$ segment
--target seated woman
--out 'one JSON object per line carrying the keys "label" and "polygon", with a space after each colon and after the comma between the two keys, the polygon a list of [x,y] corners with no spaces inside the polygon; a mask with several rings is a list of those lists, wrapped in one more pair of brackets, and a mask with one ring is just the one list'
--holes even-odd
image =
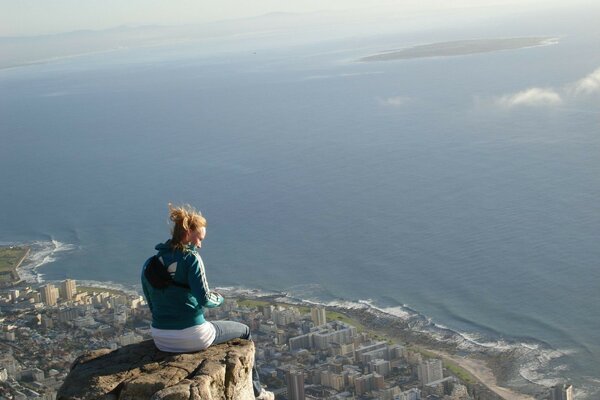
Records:
{"label": "seated woman", "polygon": [[[205,321],[203,308],[219,307],[224,299],[217,293],[209,289],[203,262],[198,252],[206,235],[206,220],[201,214],[190,206],[176,207],[169,204],[170,219],[173,223],[171,239],[155,247],[158,252],[156,257],[169,273],[168,279],[170,283],[159,289],[155,282],[150,283],[147,272],[153,257],[144,264],[141,277],[143,291],[152,314],[151,333],[156,346],[160,351],[179,353],[203,350],[211,345],[225,342],[235,338],[251,339],[249,327],[242,323],[231,321]],[[255,398],[260,399],[274,399],[274,394],[261,388],[256,367],[252,375]]]}

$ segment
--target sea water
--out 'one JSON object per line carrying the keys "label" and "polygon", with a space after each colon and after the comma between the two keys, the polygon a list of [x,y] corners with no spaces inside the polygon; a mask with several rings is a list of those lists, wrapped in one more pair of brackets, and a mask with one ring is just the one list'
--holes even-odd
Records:
{"label": "sea water", "polygon": [[[29,244],[35,250],[22,275],[32,281],[72,279],[110,282],[136,288],[142,262],[153,253],[153,246],[169,237],[167,203],[189,203],[202,210],[208,221],[208,233],[202,251],[211,285],[283,291],[294,297],[330,304],[366,304],[403,317],[419,315],[439,329],[452,329],[475,346],[520,350],[524,355],[519,372],[524,379],[548,385],[567,380],[575,385],[582,400],[599,394],[600,361],[600,268],[600,128],[597,92],[576,93],[576,84],[600,67],[600,54],[592,52],[594,39],[575,33],[547,46],[457,57],[366,63],[356,60],[395,46],[414,44],[416,38],[391,35],[286,48],[274,46],[255,51],[240,45],[210,52],[198,45],[126,50],[0,71],[0,187],[0,242]],[[511,105],[511,95],[537,87],[560,96],[537,104]],[[420,40],[444,41],[442,36]]]}

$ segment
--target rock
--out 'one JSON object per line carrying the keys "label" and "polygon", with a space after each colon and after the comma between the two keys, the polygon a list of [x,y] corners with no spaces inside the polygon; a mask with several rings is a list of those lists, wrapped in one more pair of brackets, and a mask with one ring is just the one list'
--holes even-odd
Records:
{"label": "rock", "polygon": [[249,340],[235,339],[226,343],[209,347],[208,349],[196,353],[178,354],[160,352],[151,340],[123,347],[114,351],[105,349],[89,352],[76,359],[67,378],[59,390],[56,400],[137,400],[146,399],[159,400],[214,400],[219,399],[254,400],[251,378],[251,374],[254,360],[254,344]]}

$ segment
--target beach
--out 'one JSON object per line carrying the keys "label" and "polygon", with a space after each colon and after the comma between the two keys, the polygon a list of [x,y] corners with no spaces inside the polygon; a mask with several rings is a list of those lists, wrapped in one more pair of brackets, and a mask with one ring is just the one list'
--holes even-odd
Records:
{"label": "beach", "polygon": [[485,361],[472,358],[453,355],[440,351],[431,349],[427,349],[428,352],[436,354],[445,361],[451,361],[470,373],[471,375],[488,388],[501,397],[506,400],[534,400],[534,397],[524,394],[519,393],[511,389],[498,385],[496,377],[491,369],[486,365]]}

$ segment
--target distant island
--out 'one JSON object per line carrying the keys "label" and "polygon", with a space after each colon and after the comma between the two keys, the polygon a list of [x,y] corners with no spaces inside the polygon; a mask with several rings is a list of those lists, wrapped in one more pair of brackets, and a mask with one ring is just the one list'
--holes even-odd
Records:
{"label": "distant island", "polygon": [[520,37],[516,38],[476,39],[430,43],[432,44],[419,45],[402,49],[391,50],[368,56],[359,59],[358,61],[363,62],[389,61],[433,57],[443,57],[456,56],[516,49],[548,45],[557,43],[558,39],[554,37]]}
{"label": "distant island", "polygon": [[4,247],[0,247],[0,287],[3,287],[14,284],[20,280],[17,269],[29,254],[31,248],[24,246],[8,246]]}

